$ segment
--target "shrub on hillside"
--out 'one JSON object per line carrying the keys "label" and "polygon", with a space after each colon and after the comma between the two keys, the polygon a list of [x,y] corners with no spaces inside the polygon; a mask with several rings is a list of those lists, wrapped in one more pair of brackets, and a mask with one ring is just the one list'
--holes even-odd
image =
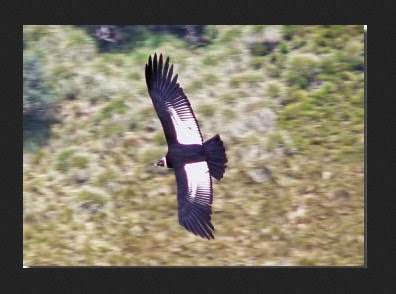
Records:
{"label": "shrub on hillside", "polygon": [[314,79],[314,78],[318,73],[318,69],[319,61],[318,57],[312,54],[294,54],[290,56],[289,55],[288,60],[286,78],[290,86],[291,85],[296,85],[302,89],[306,89],[309,85]]}
{"label": "shrub on hillside", "polygon": [[88,31],[90,35],[94,36],[98,42],[100,51],[103,52],[108,52],[122,48],[120,45],[128,46],[128,43],[140,41],[146,38],[141,29],[162,34],[166,33],[174,35],[187,41],[192,47],[204,46],[208,44],[211,38],[214,38],[216,34],[215,28],[211,27],[207,29],[205,25],[144,25],[140,26],[136,25],[83,25],[81,26]]}
{"label": "shrub on hillside", "polygon": [[34,117],[41,120],[45,120],[49,106],[54,99],[54,95],[50,87],[44,79],[42,66],[39,57],[36,55],[28,54],[24,54],[23,59],[23,112],[24,118],[29,117]]}

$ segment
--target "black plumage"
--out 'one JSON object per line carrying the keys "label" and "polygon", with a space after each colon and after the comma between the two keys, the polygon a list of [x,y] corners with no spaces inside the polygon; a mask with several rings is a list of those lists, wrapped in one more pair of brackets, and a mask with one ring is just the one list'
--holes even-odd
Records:
{"label": "black plumage", "polygon": [[168,153],[157,165],[173,168],[175,172],[177,185],[178,213],[179,223],[189,231],[204,238],[210,239],[214,237],[213,232],[214,228],[211,222],[213,195],[212,181],[211,176],[219,180],[224,176],[227,160],[223,143],[218,134],[207,141],[203,143],[202,134],[190,103],[181,86],[177,81],[178,75],[173,76],[173,65],[169,66],[169,58],[167,58],[164,65],[162,54],[158,58],[155,53],[153,60],[150,55],[145,71],[147,87],[155,109],[163,127],[168,147]]}

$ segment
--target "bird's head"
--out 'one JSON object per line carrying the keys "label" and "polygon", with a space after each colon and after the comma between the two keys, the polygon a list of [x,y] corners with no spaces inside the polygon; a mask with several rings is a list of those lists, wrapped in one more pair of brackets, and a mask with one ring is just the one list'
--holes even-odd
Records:
{"label": "bird's head", "polygon": [[162,157],[164,158],[161,158],[158,162],[154,164],[156,166],[167,167],[167,164],[166,157]]}

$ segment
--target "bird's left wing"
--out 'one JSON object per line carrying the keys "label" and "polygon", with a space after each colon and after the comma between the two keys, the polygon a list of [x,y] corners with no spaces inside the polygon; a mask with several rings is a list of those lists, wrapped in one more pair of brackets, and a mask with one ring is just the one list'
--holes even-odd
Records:
{"label": "bird's left wing", "polygon": [[175,170],[178,189],[178,213],[179,223],[189,231],[204,238],[210,239],[214,237],[213,232],[214,228],[211,222],[211,217],[212,211],[211,206],[213,199],[212,182],[207,162],[205,161],[199,161],[201,162],[188,163],[181,167]]}
{"label": "bird's left wing", "polygon": [[177,81],[178,75],[176,74],[172,79],[173,71],[173,65],[169,66],[169,58],[167,58],[164,65],[162,54],[160,56],[158,61],[155,53],[153,62],[150,55],[145,72],[147,87],[155,109],[163,127],[168,145],[175,143],[186,144],[197,144],[202,145],[203,141],[200,129],[189,101],[182,88]]}

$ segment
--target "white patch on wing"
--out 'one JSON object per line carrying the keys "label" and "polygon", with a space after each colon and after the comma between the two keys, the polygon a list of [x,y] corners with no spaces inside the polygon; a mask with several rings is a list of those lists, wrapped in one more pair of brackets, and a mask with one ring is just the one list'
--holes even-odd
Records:
{"label": "white patch on wing", "polygon": [[188,183],[189,195],[193,200],[197,196],[198,192],[205,195],[210,195],[211,191],[211,186],[209,170],[208,166],[206,161],[202,161],[200,162],[190,163],[183,165],[187,176]]}
{"label": "white patch on wing", "polygon": [[163,157],[162,159],[164,162],[164,167],[168,167],[166,157]]}
{"label": "white patch on wing", "polygon": [[186,107],[180,107],[176,109],[174,106],[168,103],[167,106],[170,112],[171,118],[175,128],[177,139],[180,144],[202,144],[202,140],[198,126],[196,121],[193,115],[190,110]]}

